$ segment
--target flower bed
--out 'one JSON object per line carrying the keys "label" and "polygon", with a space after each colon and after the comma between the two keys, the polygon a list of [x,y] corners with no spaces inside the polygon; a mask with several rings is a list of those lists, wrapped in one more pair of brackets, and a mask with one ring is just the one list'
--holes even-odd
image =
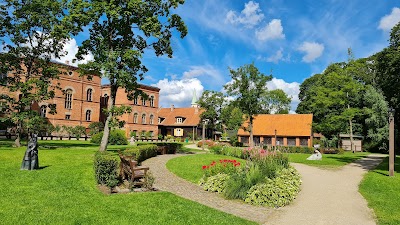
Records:
{"label": "flower bed", "polygon": [[259,148],[249,148],[245,149],[233,148],[222,148],[221,152],[231,155],[236,155],[241,157],[247,159],[245,167],[235,160],[224,160],[214,161],[209,165],[203,165],[202,169],[204,173],[203,177],[199,183],[204,190],[221,193],[228,199],[240,199],[250,204],[271,206],[274,207],[281,207],[290,203],[297,195],[300,189],[301,180],[299,175],[295,169],[289,166],[288,157],[279,151],[271,151]]}

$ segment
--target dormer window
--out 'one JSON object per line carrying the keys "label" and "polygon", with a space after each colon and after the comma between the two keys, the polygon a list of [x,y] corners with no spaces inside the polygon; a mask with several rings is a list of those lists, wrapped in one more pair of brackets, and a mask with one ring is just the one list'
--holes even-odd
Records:
{"label": "dormer window", "polygon": [[164,118],[160,117],[159,116],[158,121],[159,124],[163,122]]}
{"label": "dormer window", "polygon": [[181,117],[177,117],[176,119],[176,123],[183,123],[183,118]]}

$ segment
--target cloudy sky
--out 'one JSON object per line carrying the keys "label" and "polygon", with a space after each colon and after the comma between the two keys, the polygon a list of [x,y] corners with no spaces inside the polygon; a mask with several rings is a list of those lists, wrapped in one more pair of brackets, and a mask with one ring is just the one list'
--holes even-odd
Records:
{"label": "cloudy sky", "polygon": [[[292,96],[292,112],[298,104],[298,93],[299,85],[307,78],[316,73],[322,72],[330,63],[347,60],[347,48],[351,47],[356,58],[365,57],[379,51],[388,45],[389,34],[391,29],[400,19],[400,2],[396,0],[301,0],[260,0],[256,1],[228,0],[186,0],[185,4],[178,8],[176,12],[181,15],[188,28],[188,35],[182,40],[176,34],[173,40],[174,58],[161,57],[157,58],[154,54],[147,54],[143,60],[149,70],[143,83],[161,88],[160,95],[160,104],[164,107],[174,104],[178,107],[186,107],[190,105],[194,89],[199,97],[204,90],[213,90],[222,91],[223,85],[231,80],[229,74],[228,68],[237,68],[245,64],[253,63],[265,74],[272,74],[274,78],[268,85],[269,89],[281,88],[288,94]],[[86,35],[82,34],[67,47],[72,52]]]}

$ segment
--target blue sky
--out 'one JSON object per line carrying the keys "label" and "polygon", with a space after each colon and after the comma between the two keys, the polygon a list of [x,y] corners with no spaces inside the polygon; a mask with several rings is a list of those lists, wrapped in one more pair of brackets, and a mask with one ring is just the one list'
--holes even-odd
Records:
{"label": "blue sky", "polygon": [[[307,78],[316,73],[322,72],[330,63],[343,61],[347,60],[347,48],[351,47],[356,58],[365,57],[379,51],[388,45],[389,33],[394,24],[400,21],[400,5],[398,0],[305,0],[301,1],[291,0],[243,1],[239,0],[186,0],[185,4],[179,7],[176,11],[184,20],[188,28],[188,34],[183,40],[176,34],[173,40],[174,58],[156,57],[151,53],[146,54],[143,61],[149,70],[142,83],[160,87],[160,105],[167,108],[171,103],[178,107],[185,107],[190,106],[194,88],[199,97],[204,90],[214,90],[221,91],[226,83],[230,81],[228,68],[235,68],[254,62],[261,72],[268,74],[272,73],[274,79],[268,85],[269,89],[281,88],[292,97],[292,112],[298,104],[298,86]],[[84,38],[85,33],[75,38],[78,43]],[[69,46],[71,53],[76,46],[76,43]]]}

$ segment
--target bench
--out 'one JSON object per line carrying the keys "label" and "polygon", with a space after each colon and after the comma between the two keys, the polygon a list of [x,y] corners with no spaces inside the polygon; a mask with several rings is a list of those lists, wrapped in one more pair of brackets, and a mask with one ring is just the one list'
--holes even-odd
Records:
{"label": "bench", "polygon": [[137,161],[133,160],[133,156],[127,156],[123,155],[120,151],[118,153],[121,161],[119,169],[120,175],[121,175],[123,179],[128,179],[133,183],[131,184],[135,186],[139,185],[143,185],[146,180],[146,174],[149,169],[149,167],[143,166],[137,166]]}

